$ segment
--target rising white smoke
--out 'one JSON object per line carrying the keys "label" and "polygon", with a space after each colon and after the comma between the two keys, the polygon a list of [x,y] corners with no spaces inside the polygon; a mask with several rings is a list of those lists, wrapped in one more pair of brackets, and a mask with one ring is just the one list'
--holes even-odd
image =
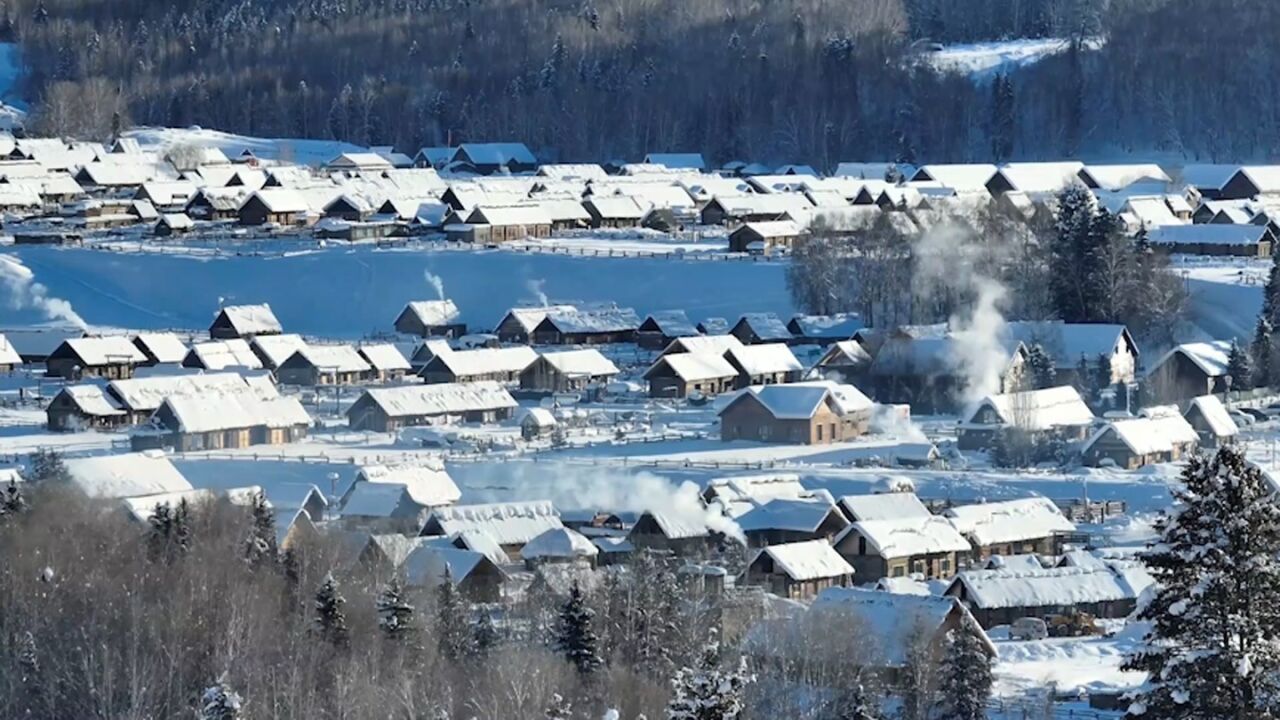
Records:
{"label": "rising white smoke", "polygon": [[446,300],[444,289],[443,278],[424,269],[424,278],[428,284],[434,288],[438,300]]}
{"label": "rising white smoke", "polygon": [[969,244],[968,230],[952,222],[941,222],[920,235],[912,246],[915,263],[914,290],[926,298],[938,294],[973,298],[971,305],[951,317],[949,323],[953,333],[955,355],[959,370],[965,378],[966,384],[962,400],[973,403],[987,395],[1000,392],[1002,372],[1009,358],[1003,339],[1006,322],[1002,311],[1008,292],[1002,283],[974,266],[974,250]]}
{"label": "rising white smoke", "polygon": [[46,287],[42,284],[34,281],[34,273],[14,257],[0,255],[0,284],[7,292],[7,304],[15,310],[32,309],[38,310],[48,319],[73,325],[82,330],[87,329],[87,323],[73,309],[70,303],[62,299],[50,296]]}
{"label": "rising white smoke", "polygon": [[527,500],[548,500],[561,510],[598,510],[660,513],[682,524],[703,526],[745,544],[743,532],[736,522],[702,505],[699,485],[687,481],[679,484],[649,472],[626,472],[606,466],[587,466],[568,463],[540,462],[534,463],[506,463],[493,468],[495,474],[491,481],[482,484],[495,489],[501,488],[503,497],[507,500],[512,492]]}
{"label": "rising white smoke", "polygon": [[544,289],[546,280],[542,279],[535,280],[531,279],[526,282],[526,286],[528,290],[536,299],[541,307],[548,307],[550,304]]}

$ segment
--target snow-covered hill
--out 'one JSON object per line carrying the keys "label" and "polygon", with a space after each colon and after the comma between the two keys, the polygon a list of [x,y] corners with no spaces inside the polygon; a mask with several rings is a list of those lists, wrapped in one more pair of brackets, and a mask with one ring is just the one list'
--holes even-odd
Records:
{"label": "snow-covered hill", "polygon": [[320,165],[345,152],[363,151],[367,149],[352,144],[338,141],[289,138],[260,138],[195,127],[181,128],[142,127],[127,131],[124,135],[136,139],[143,147],[163,150],[182,145],[214,146],[220,149],[229,157],[236,157],[248,148],[259,158],[276,159],[307,165]]}

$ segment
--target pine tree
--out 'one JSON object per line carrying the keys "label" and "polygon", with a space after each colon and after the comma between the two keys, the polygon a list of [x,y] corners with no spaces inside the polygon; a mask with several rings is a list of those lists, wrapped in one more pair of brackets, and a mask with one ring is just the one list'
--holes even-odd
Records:
{"label": "pine tree", "polygon": [[243,703],[241,697],[223,682],[219,680],[219,683],[204,690],[200,699],[200,720],[236,720],[241,717],[241,710]]}
{"label": "pine tree", "polygon": [[18,663],[19,677],[22,693],[20,705],[25,708],[25,717],[45,717],[45,679],[39,659],[38,647],[32,632],[25,632],[18,639]]}
{"label": "pine tree", "polygon": [[1037,389],[1043,389],[1055,386],[1057,372],[1054,360],[1039,343],[1032,345],[1028,352],[1027,363],[1033,386]]}
{"label": "pine tree", "polygon": [[275,559],[278,551],[276,538],[275,515],[263,492],[258,492],[253,497],[250,508],[252,523],[250,534],[246,541],[245,555],[248,561],[255,566]]}
{"label": "pine tree", "polygon": [[325,577],[315,597],[314,607],[316,612],[316,630],[323,639],[336,647],[345,647],[349,641],[349,631],[344,612],[345,599],[341,594],[332,573],[328,573]]}
{"label": "pine tree", "polygon": [[1261,314],[1258,319],[1255,329],[1255,334],[1250,349],[1250,353],[1252,364],[1252,385],[1256,388],[1264,388],[1273,386],[1273,374],[1272,363],[1275,352],[1273,340],[1273,329],[1265,314]]}
{"label": "pine tree", "polygon": [[380,593],[376,601],[376,607],[379,618],[379,627],[388,639],[397,640],[402,640],[412,634],[415,629],[414,624],[414,607],[404,599],[401,584],[398,578],[393,577]]}
{"label": "pine tree", "polygon": [[993,81],[992,92],[991,140],[993,161],[998,164],[1007,161],[1012,154],[1016,122],[1012,81],[1007,74],[998,73]]}
{"label": "pine tree", "polygon": [[1101,392],[1111,387],[1113,383],[1113,371],[1110,357],[1105,353],[1100,353],[1097,358],[1093,372],[1094,376],[1093,384],[1096,392]]}
{"label": "pine tree", "polygon": [[500,637],[490,612],[482,610],[472,627],[472,646],[475,653],[478,657],[487,657],[491,650],[497,646],[500,641]]}
{"label": "pine tree", "polygon": [[740,659],[736,669],[726,670],[720,667],[719,644],[713,640],[705,646],[697,666],[681,668],[673,680],[673,696],[667,708],[667,720],[735,720],[741,716],[744,708],[742,693],[745,687],[755,679],[747,672],[745,659]]}
{"label": "pine tree", "polygon": [[869,698],[864,687],[861,683],[857,683],[839,699],[839,709],[838,720],[880,720],[881,716],[878,706]]}
{"label": "pine tree", "polygon": [[15,516],[24,512],[27,508],[27,503],[21,488],[12,478],[7,485],[0,490],[0,519],[10,516]]}
{"label": "pine tree", "polygon": [[1095,258],[1091,245],[1094,227],[1094,199],[1082,184],[1076,183],[1065,188],[1057,197],[1058,211],[1054,234],[1049,240],[1050,289],[1055,309],[1062,320],[1069,322],[1088,322],[1091,311],[1089,293],[1097,274],[1095,270]]}
{"label": "pine tree", "polygon": [[572,707],[571,703],[558,693],[554,693],[544,715],[547,720],[572,720],[573,716]]}
{"label": "pine tree", "polygon": [[1230,389],[1240,391],[1252,389],[1253,372],[1249,356],[1239,345],[1237,341],[1233,340],[1228,355],[1227,373],[1230,379]]}
{"label": "pine tree", "polygon": [[938,720],[982,720],[987,717],[986,707],[991,695],[993,681],[990,655],[977,633],[965,627],[949,632],[947,653],[941,664],[939,682],[942,705]]}
{"label": "pine tree", "polygon": [[148,553],[152,561],[170,563],[188,551],[192,540],[191,521],[191,511],[189,503],[183,498],[175,508],[166,503],[160,503],[156,505],[149,520]]}
{"label": "pine tree", "polygon": [[452,580],[451,574],[447,568],[437,592],[436,621],[434,630],[437,637],[440,651],[447,659],[456,660],[472,655],[471,635],[465,602]]}
{"label": "pine tree", "polygon": [[1273,255],[1272,264],[1264,290],[1262,312],[1273,328],[1280,325],[1280,258]]}
{"label": "pine tree", "polygon": [[1280,695],[1280,649],[1274,639],[1280,636],[1280,510],[1272,486],[1257,467],[1247,462],[1242,452],[1227,445],[1210,458],[1192,457],[1181,475],[1181,486],[1174,485],[1175,508],[1155,523],[1160,540],[1141,557],[1155,581],[1155,594],[1139,613],[1139,619],[1152,623],[1143,648],[1127,658],[1123,668],[1149,673],[1149,682],[1138,690],[1129,709],[1129,717],[1150,720],[1188,720],[1204,718],[1269,718]]}
{"label": "pine tree", "polygon": [[585,598],[576,579],[570,589],[569,597],[561,608],[555,641],[556,647],[577,670],[582,675],[589,675],[600,669],[604,663],[599,654],[599,643],[592,625],[594,613],[586,604]]}
{"label": "pine tree", "polygon": [[31,476],[29,480],[34,483],[53,481],[64,481],[68,479],[67,472],[61,456],[57,451],[49,449],[40,449],[31,455]]}

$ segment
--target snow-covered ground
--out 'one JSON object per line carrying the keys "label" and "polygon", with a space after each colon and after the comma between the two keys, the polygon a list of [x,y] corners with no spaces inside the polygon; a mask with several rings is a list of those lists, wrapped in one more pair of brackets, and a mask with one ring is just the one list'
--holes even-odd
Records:
{"label": "snow-covered ground", "polygon": [[[22,260],[52,297],[64,299],[91,324],[138,328],[206,328],[222,299],[226,304],[268,302],[288,331],[337,338],[358,338],[375,331],[387,332],[407,301],[435,298],[435,291],[424,279],[424,270],[443,278],[445,292],[460,307],[463,322],[487,332],[511,306],[536,302],[540,293],[553,301],[611,301],[643,314],[663,309],[684,309],[694,321],[710,316],[736,316],[745,312],[774,312],[786,317],[795,310],[786,288],[784,265],[776,262],[681,260],[647,257],[600,257],[501,250],[382,250],[369,245],[313,247],[309,250],[268,257],[237,255],[233,246],[218,254],[126,253],[27,246],[0,249]],[[0,326],[47,321],[38,308],[5,308]]]}
{"label": "snow-covered ground", "polygon": [[[1036,38],[966,44],[947,45],[940,50],[928,52],[924,56],[927,63],[941,71],[968,75],[977,80],[989,80],[997,74],[1033,64],[1046,58],[1066,51],[1069,45],[1068,40],[1059,38]],[[1099,47],[1099,42],[1095,41],[1086,44],[1091,48]]]}

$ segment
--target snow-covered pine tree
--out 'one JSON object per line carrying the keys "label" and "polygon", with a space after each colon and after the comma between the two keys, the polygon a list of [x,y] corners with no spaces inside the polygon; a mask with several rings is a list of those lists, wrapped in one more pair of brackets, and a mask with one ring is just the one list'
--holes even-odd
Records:
{"label": "snow-covered pine tree", "polygon": [[336,647],[345,647],[349,641],[349,631],[346,621],[344,607],[346,601],[340,592],[335,577],[330,573],[325,576],[315,597],[314,607],[316,612],[316,630],[323,639]]}
{"label": "snow-covered pine tree", "polygon": [[486,610],[482,610],[472,626],[472,644],[473,650],[478,657],[485,657],[501,641],[498,631],[493,621],[492,614]]}
{"label": "snow-covered pine tree", "polygon": [[1141,557],[1155,581],[1155,593],[1140,611],[1138,619],[1152,623],[1143,647],[1125,660],[1124,669],[1148,672],[1150,679],[1133,696],[1127,717],[1142,720],[1190,720],[1204,718],[1272,718],[1280,688],[1280,606],[1280,512],[1273,487],[1258,468],[1247,462],[1241,451],[1227,445],[1211,457],[1191,457],[1174,492],[1176,506],[1155,523],[1160,539]]}
{"label": "snow-covered pine tree", "polygon": [[673,568],[665,558],[655,551],[640,551],[632,563],[630,577],[624,581],[630,584],[623,607],[623,628],[621,645],[629,660],[644,668],[657,677],[670,677],[676,668],[678,659],[684,657],[687,638],[681,638],[681,602],[683,595]]}
{"label": "snow-covered pine tree", "polygon": [[277,556],[275,517],[274,511],[262,491],[260,491],[253,496],[250,507],[252,519],[252,524],[249,536],[246,540],[246,561],[255,566],[266,562],[274,561]]}
{"label": "snow-covered pine tree", "polygon": [[31,476],[29,480],[34,483],[50,481],[65,481],[68,476],[62,457],[57,451],[50,449],[41,449],[31,454]]}
{"label": "snow-covered pine tree", "polygon": [[838,720],[881,720],[881,715],[878,705],[870,698],[863,685],[859,682],[842,694],[838,701],[839,705],[836,711]]}
{"label": "snow-covered pine tree", "polygon": [[31,632],[25,632],[18,639],[18,655],[17,662],[20,675],[21,695],[19,706],[22,710],[19,715],[26,717],[41,717],[45,715],[45,679],[39,659],[38,649],[34,636]]}
{"label": "snow-covered pine tree", "polygon": [[1082,183],[1072,183],[1057,196],[1058,213],[1054,233],[1049,242],[1049,259],[1051,292],[1054,307],[1062,319],[1068,322],[1082,322],[1088,320],[1088,288],[1091,284],[1093,275],[1089,251],[1090,232],[1093,224],[1094,200]]}
{"label": "snow-covered pine tree", "polygon": [[1031,375],[1034,388],[1041,389],[1052,387],[1056,385],[1056,367],[1053,359],[1038,342],[1029,349],[1027,362]]}
{"label": "snow-covered pine tree", "polygon": [[457,660],[472,654],[472,637],[468,620],[466,603],[453,582],[451,573],[447,568],[437,592],[435,631],[440,651],[448,659]]}
{"label": "snow-covered pine tree", "polygon": [[1273,373],[1272,362],[1274,358],[1275,351],[1273,339],[1273,328],[1264,313],[1258,317],[1253,340],[1250,349],[1252,364],[1252,385],[1256,388],[1264,388],[1273,386]]}
{"label": "snow-covered pine tree", "polygon": [[1262,314],[1266,317],[1273,328],[1280,324],[1280,259],[1273,255],[1272,264],[1264,291]]}
{"label": "snow-covered pine tree", "polygon": [[939,671],[939,688],[941,699],[941,708],[937,716],[938,720],[984,720],[987,715],[987,704],[990,698],[993,683],[991,660],[986,647],[976,633],[963,628],[949,632],[947,652],[942,661]]}
{"label": "snow-covered pine tree", "polygon": [[382,590],[376,599],[376,607],[379,619],[378,624],[385,637],[394,640],[402,640],[409,636],[415,630],[414,623],[414,607],[404,599],[401,584],[397,577],[393,577]]}
{"label": "snow-covered pine tree", "polygon": [[1253,375],[1252,364],[1248,355],[1239,345],[1237,341],[1233,340],[1228,355],[1227,373],[1231,381],[1231,389],[1236,390],[1247,390],[1252,389],[1252,383]]}
{"label": "snow-covered pine tree", "polygon": [[10,480],[8,484],[2,489],[0,489],[0,518],[21,514],[27,509],[27,503],[20,487],[14,480]]}
{"label": "snow-covered pine tree", "polygon": [[199,716],[200,720],[237,720],[241,715],[241,710],[244,703],[241,697],[222,681],[217,684],[205,689],[201,695]]}
{"label": "snow-covered pine tree", "polygon": [[603,661],[599,653],[599,642],[593,627],[593,611],[587,606],[585,598],[576,579],[570,589],[569,597],[561,608],[555,640],[556,647],[582,676],[591,675],[602,667]]}
{"label": "snow-covered pine tree", "polygon": [[667,707],[667,720],[735,720],[740,717],[744,707],[742,696],[744,688],[755,678],[747,672],[745,659],[740,659],[738,665],[728,671],[721,667],[719,643],[712,639],[704,648],[696,667],[685,667],[679,670],[673,680],[673,696]]}
{"label": "snow-covered pine tree", "polygon": [[553,693],[552,697],[544,713],[544,717],[548,720],[573,720],[572,704],[559,693]]}

